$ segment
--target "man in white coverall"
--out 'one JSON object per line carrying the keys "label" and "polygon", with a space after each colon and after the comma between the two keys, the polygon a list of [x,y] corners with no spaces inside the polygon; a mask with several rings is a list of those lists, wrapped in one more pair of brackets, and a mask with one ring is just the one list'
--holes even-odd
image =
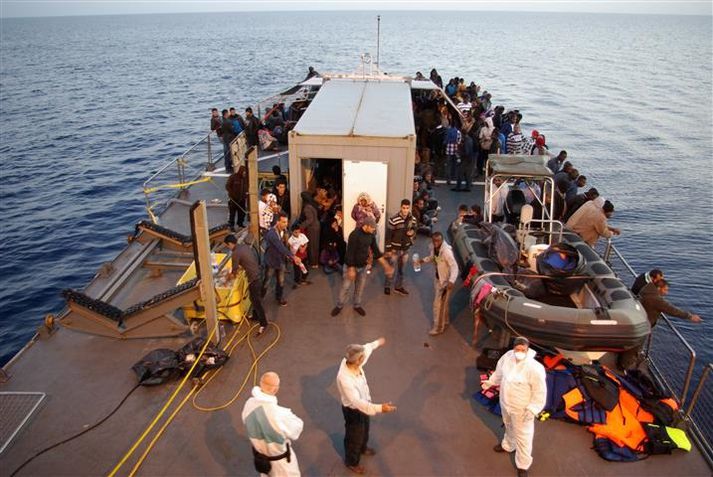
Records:
{"label": "man in white coverall", "polygon": [[499,396],[505,432],[502,442],[494,447],[495,452],[515,452],[515,459],[518,477],[527,477],[527,471],[532,463],[532,446],[534,434],[534,425],[535,417],[543,410],[546,400],[546,373],[544,367],[534,359],[536,354],[534,350],[529,349],[529,341],[523,337],[517,337],[514,341],[513,349],[504,354],[497,363],[495,372],[486,380],[481,383],[484,390],[494,386],[500,386]]}
{"label": "man in white coverall", "polygon": [[277,405],[276,395],[279,389],[280,381],[279,376],[273,372],[267,372],[260,378],[260,386],[255,386],[252,390],[252,397],[247,400],[243,409],[242,418],[244,424],[253,449],[254,461],[256,469],[260,474],[275,477],[287,476],[291,477],[300,476],[300,472],[296,456],[290,445],[292,440],[298,439],[303,429],[303,421],[288,408]]}

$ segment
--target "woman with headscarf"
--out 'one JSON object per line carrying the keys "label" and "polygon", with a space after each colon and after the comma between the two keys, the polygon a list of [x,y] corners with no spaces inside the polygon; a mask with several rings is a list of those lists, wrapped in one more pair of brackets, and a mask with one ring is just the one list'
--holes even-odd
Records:
{"label": "woman with headscarf", "polygon": [[361,228],[368,217],[373,217],[377,224],[381,216],[379,209],[368,193],[363,192],[359,194],[356,203],[352,209],[351,216],[356,221],[356,228]]}

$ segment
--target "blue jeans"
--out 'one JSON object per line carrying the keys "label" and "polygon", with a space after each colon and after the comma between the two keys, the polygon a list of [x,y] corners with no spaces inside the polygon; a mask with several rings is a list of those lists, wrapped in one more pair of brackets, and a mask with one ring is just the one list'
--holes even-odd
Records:
{"label": "blue jeans", "polygon": [[403,288],[404,271],[404,267],[408,260],[408,251],[402,250],[392,250],[391,253],[393,254],[389,261],[394,268],[394,275],[390,278],[386,275],[385,284],[385,288],[391,288],[393,284],[394,288]]}
{"label": "blue jeans", "polygon": [[284,265],[279,268],[274,268],[266,266],[264,271],[263,288],[263,297],[267,292],[268,287],[271,279],[274,274],[275,278],[275,296],[278,301],[283,300],[283,295],[285,276],[285,269]]}
{"label": "blue jeans", "polygon": [[[358,267],[356,270],[356,274],[353,305],[355,307],[360,307],[362,295],[366,280],[367,273],[366,272],[366,267]],[[348,267],[344,264],[343,271],[342,284],[338,298],[337,307],[342,308],[347,301],[349,292],[353,282],[348,277]]]}

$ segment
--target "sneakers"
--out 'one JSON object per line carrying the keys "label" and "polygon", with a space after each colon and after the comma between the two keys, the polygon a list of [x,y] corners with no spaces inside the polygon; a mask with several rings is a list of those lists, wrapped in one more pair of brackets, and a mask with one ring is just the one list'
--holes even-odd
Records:
{"label": "sneakers", "polygon": [[255,337],[260,337],[266,331],[266,327],[264,326],[260,326],[258,330],[255,335]]}
{"label": "sneakers", "polygon": [[406,296],[410,295],[409,294],[409,293],[405,288],[401,287],[397,288],[395,288],[394,291],[401,295]]}
{"label": "sneakers", "polygon": [[332,317],[336,317],[341,312],[342,308],[337,306],[332,309],[331,313],[330,313]]}
{"label": "sneakers", "polygon": [[372,456],[376,454],[376,452],[373,448],[367,447],[366,447],[362,453],[362,455],[367,456]]}
{"label": "sneakers", "polygon": [[428,333],[430,336],[434,336],[439,335],[443,333],[443,331],[440,331],[435,329],[431,329]]}
{"label": "sneakers", "polygon": [[278,299],[278,304],[283,307],[287,305],[287,301],[284,299],[280,299],[279,301]]}
{"label": "sneakers", "polygon": [[528,471],[523,469],[519,469],[518,467],[517,472],[517,477],[528,477]]}
{"label": "sneakers", "polygon": [[384,294],[386,295],[390,295],[391,293],[391,289],[389,287],[385,287],[384,290]]}
{"label": "sneakers", "polygon": [[354,309],[359,315],[364,316],[366,315],[366,311],[360,306],[355,306]]}

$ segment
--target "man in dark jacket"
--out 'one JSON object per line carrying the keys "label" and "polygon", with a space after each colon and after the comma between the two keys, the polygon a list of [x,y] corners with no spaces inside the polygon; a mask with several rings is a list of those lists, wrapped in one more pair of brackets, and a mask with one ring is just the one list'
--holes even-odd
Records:
{"label": "man in dark jacket", "polygon": [[[664,297],[668,294],[669,288],[668,283],[661,277],[655,282],[651,281],[643,286],[638,295],[639,299],[647,314],[652,330],[656,324],[661,313],[688,320],[694,323],[700,323],[702,320],[700,316],[680,309],[668,302]],[[642,346],[638,346],[634,348],[620,353],[618,360],[618,366],[622,369],[628,369],[637,368],[643,358],[641,354]]]}
{"label": "man in dark jacket", "polygon": [[228,223],[230,227],[234,232],[236,223],[235,218],[237,212],[237,223],[238,227],[243,228],[246,215],[246,200],[248,184],[247,169],[244,164],[239,167],[238,171],[230,175],[226,183],[226,188],[228,195],[229,218]]}
{"label": "man in dark jacket", "polygon": [[411,202],[407,199],[402,199],[401,204],[400,211],[389,219],[386,229],[385,244],[386,256],[389,261],[394,267],[394,273],[393,277],[386,277],[384,292],[386,295],[390,295],[393,283],[395,292],[405,296],[409,294],[407,290],[403,287],[404,267],[408,260],[408,251],[413,244],[414,239],[418,225],[415,218],[411,213]]}
{"label": "man in dark jacket", "polygon": [[261,335],[265,330],[268,324],[262,302],[261,269],[257,252],[253,246],[254,238],[250,233],[247,233],[242,244],[238,244],[235,235],[229,235],[225,237],[224,242],[231,251],[231,257],[232,269],[230,279],[234,278],[242,268],[245,271],[249,286],[248,287],[249,295],[252,307],[252,318],[256,320],[261,324],[257,336]]}
{"label": "man in dark jacket", "polygon": [[276,202],[280,209],[288,218],[288,222],[292,221],[291,220],[291,213],[290,194],[288,189],[286,180],[279,178],[275,181],[273,192],[276,198]]}
{"label": "man in dark jacket", "polygon": [[275,289],[275,296],[280,306],[286,306],[287,302],[283,295],[285,275],[285,263],[287,259],[299,265],[301,261],[298,257],[294,256],[286,245],[288,221],[287,217],[284,213],[279,213],[275,225],[268,230],[264,237],[265,252],[264,253],[264,260],[265,270],[263,282],[262,295],[266,294],[268,285],[271,278],[274,274],[276,280]]}
{"label": "man in dark jacket", "polygon": [[668,315],[688,320],[695,323],[700,323],[702,320],[700,316],[680,309],[668,302],[664,297],[668,294],[669,288],[668,282],[662,278],[660,280],[646,284],[639,293],[639,298],[645,310],[652,327],[655,326],[660,314],[664,313]]}
{"label": "man in dark jacket", "polygon": [[258,131],[260,128],[260,122],[254,115],[252,110],[249,106],[245,111],[245,129],[246,139],[248,146],[258,146]]}
{"label": "man in dark jacket", "polygon": [[387,277],[393,276],[393,269],[379,249],[375,236],[376,222],[373,217],[367,217],[364,221],[362,227],[351,232],[348,239],[342,283],[337,304],[331,313],[333,317],[337,316],[341,311],[347,299],[352,284],[354,284],[354,309],[360,316],[365,316],[366,312],[361,305],[362,296],[367,274],[367,265],[370,249],[374,259],[379,261],[384,268]]}
{"label": "man in dark jacket", "polygon": [[641,274],[636,277],[634,282],[631,287],[631,290],[634,295],[639,295],[640,292],[645,285],[652,282],[656,283],[665,278],[662,270],[658,269],[653,269],[648,272]]}
{"label": "man in dark jacket", "polygon": [[229,116],[229,111],[225,108],[222,112],[223,119],[221,128],[224,154],[225,169],[226,173],[232,174],[233,170],[232,159],[229,148],[230,144],[235,138],[236,136],[234,132],[231,120]]}
{"label": "man in dark jacket", "polygon": [[[581,194],[576,195],[574,199],[571,204],[567,204],[566,210],[563,219],[564,223],[583,205],[587,202],[595,199],[599,197],[598,189],[592,187],[587,191]],[[638,291],[633,293],[635,294],[639,291]]]}

